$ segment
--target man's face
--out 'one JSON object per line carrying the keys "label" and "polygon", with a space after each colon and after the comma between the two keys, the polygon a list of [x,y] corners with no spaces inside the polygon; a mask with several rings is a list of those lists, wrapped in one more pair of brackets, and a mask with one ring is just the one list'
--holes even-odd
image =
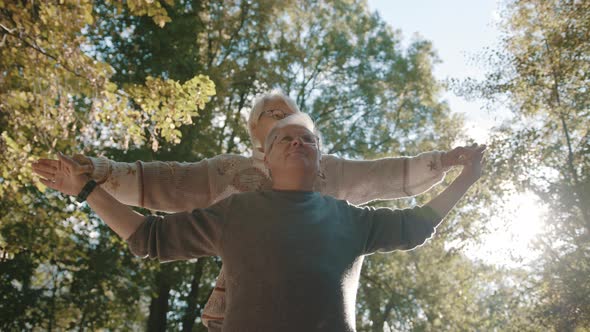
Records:
{"label": "man's face", "polygon": [[252,129],[255,137],[261,142],[262,146],[264,146],[265,139],[268,134],[270,130],[276,123],[278,121],[287,116],[291,115],[295,113],[282,99],[276,99],[265,102],[262,112],[256,126]]}
{"label": "man's face", "polygon": [[308,172],[311,176],[315,177],[319,169],[319,150],[317,137],[310,131],[304,127],[296,125],[288,125],[274,132],[272,136],[267,138],[272,140],[272,145],[267,153],[266,158],[267,165],[275,175],[277,171],[299,171]]}

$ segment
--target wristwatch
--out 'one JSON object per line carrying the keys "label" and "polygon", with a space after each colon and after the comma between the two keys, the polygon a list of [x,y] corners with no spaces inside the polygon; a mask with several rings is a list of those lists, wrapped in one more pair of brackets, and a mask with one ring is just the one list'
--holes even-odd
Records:
{"label": "wristwatch", "polygon": [[97,181],[90,179],[84,186],[79,194],[77,195],[76,200],[80,203],[84,202],[97,185]]}

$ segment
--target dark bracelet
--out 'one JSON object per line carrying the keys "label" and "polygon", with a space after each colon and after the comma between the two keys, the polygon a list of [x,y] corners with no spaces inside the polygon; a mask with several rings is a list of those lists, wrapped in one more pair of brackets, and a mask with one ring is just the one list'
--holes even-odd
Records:
{"label": "dark bracelet", "polygon": [[89,180],[84,186],[79,194],[77,195],[76,200],[80,203],[84,202],[97,185],[97,182],[94,180]]}

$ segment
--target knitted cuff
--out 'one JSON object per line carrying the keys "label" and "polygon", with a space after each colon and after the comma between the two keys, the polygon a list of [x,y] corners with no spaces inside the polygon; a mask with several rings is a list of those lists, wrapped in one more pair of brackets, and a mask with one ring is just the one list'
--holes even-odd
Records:
{"label": "knitted cuff", "polygon": [[87,172],[84,174],[91,175],[94,169],[94,166],[91,161],[90,158],[82,154],[74,154],[72,157],[72,159],[81,165],[88,165],[92,166],[92,170],[89,172]]}
{"label": "knitted cuff", "polygon": [[111,166],[110,162],[107,158],[101,157],[95,158],[97,157],[89,157],[93,165],[93,171],[91,175],[92,178],[97,181],[98,185],[103,183],[106,182],[111,172]]}

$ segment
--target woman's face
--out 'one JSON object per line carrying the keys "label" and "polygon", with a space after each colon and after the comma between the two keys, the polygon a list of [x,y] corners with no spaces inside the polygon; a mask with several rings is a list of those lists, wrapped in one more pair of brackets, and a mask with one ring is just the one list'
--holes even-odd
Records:
{"label": "woman's face", "polygon": [[[287,116],[291,115],[295,113],[282,99],[275,99],[265,102],[263,107],[263,111],[258,121],[256,126],[252,128],[253,135],[258,139],[260,143],[264,146],[265,139],[270,130],[278,120],[282,119],[275,116],[282,112]],[[274,110],[276,111],[274,112],[270,112]],[[273,113],[276,115],[273,117]]]}

